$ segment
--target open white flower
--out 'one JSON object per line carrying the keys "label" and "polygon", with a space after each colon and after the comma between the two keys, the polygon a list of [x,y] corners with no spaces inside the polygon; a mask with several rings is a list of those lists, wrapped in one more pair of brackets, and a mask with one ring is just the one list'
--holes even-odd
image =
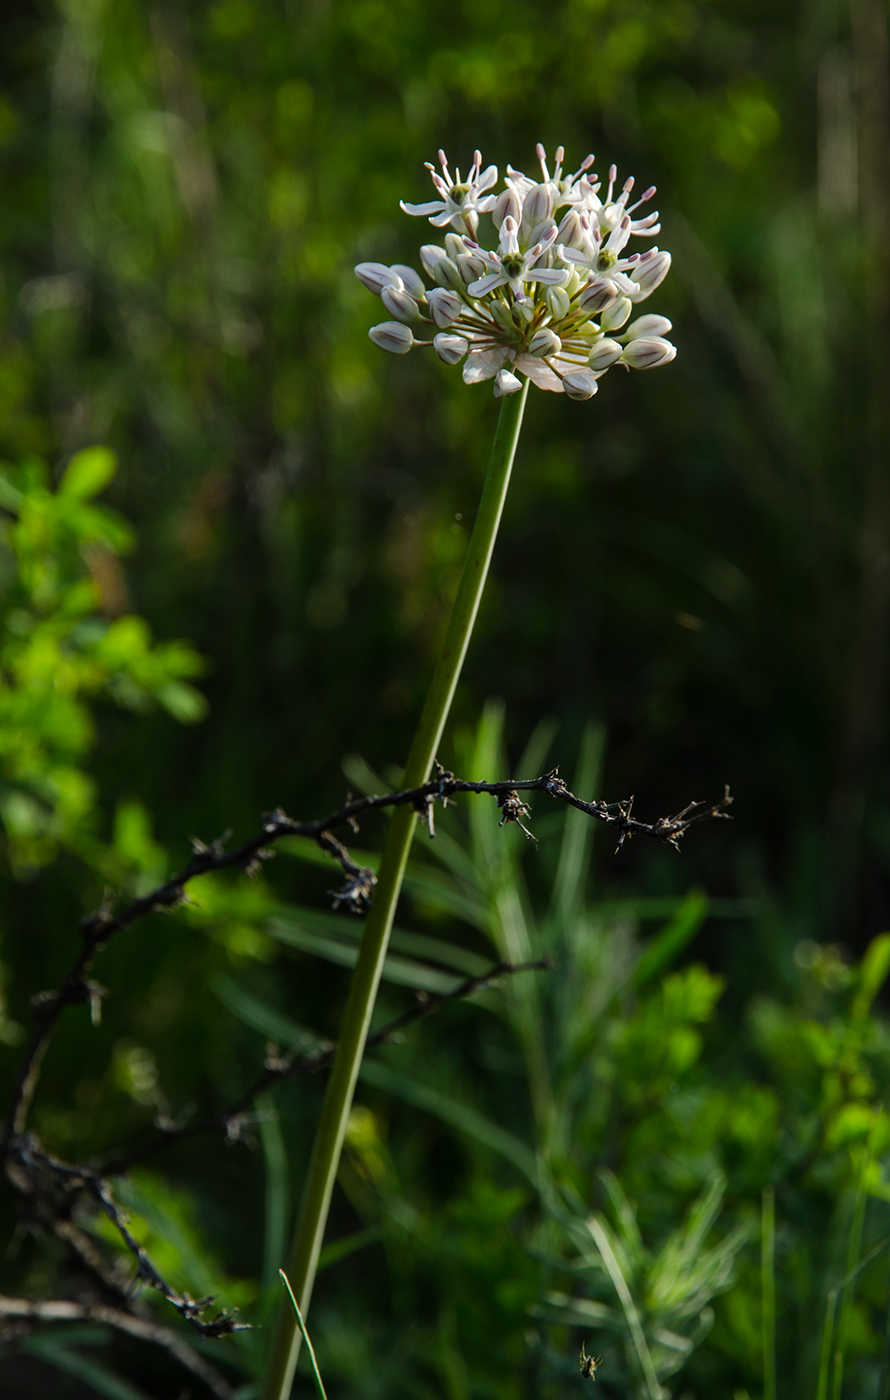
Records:
{"label": "open white flower", "polygon": [[[594,163],[594,155],[588,154],[573,175],[563,177],[564,147],[560,146],[556,148],[554,173],[551,178],[545,147],[538,142],[536,151],[542,174],[542,184],[550,190],[554,210],[566,205],[582,203],[591,187],[591,178],[586,173]],[[506,184],[515,191],[521,202],[536,182],[508,165]]]}
{"label": "open white flower", "polygon": [[599,195],[600,185],[589,183],[578,191],[578,202],[595,220],[604,234],[610,232],[620,225],[627,216],[631,235],[652,237],[660,233],[659,215],[656,211],[636,219],[629,217],[637,210],[650,201],[656,192],[656,186],[650,186],[633,205],[627,206],[636,181],[631,177],[626,180],[618,197],[613,199],[614,189],[617,182],[617,167],[613,164],[609,171],[609,179],[605,199],[600,201]]}
{"label": "open white flower", "polygon": [[400,200],[400,206],[404,212],[414,216],[427,216],[431,224],[437,227],[444,227],[450,224],[455,230],[474,233],[478,227],[478,214],[492,210],[496,196],[485,194],[497,182],[498,170],[494,164],[481,171],[482,159],[480,151],[475,151],[471,168],[467,180],[462,183],[459,166],[455,168],[455,177],[452,181],[445,152],[441,150],[437,153],[443,174],[438,174],[430,162],[425,163],[441,199],[415,205]]}
{"label": "open white flower", "polygon": [[512,216],[507,216],[501,226],[498,253],[483,251],[474,244],[469,245],[472,251],[484,260],[489,269],[482,277],[470,284],[467,290],[470,296],[482,297],[502,286],[509,287],[516,301],[523,301],[525,297],[524,284],[560,285],[567,279],[564,270],[534,266],[556,239],[556,227],[550,228],[544,238],[524,253],[519,250],[518,227]]}
{"label": "open white flower", "polygon": [[[653,197],[654,186],[632,205],[633,179],[626,180],[616,196],[617,170],[612,166],[604,199],[589,156],[568,177],[563,175],[564,150],[559,146],[552,174],[545,150],[537,146],[542,179],[535,181],[509,166],[504,189],[496,194],[497,168],[482,170],[481,155],[476,151],[468,180],[452,179],[444,153],[439,153],[441,176],[429,165],[440,199],[423,205],[402,204],[403,209],[445,230],[444,247],[426,243],[419,252],[427,282],[405,264],[359,263],[356,274],[394,319],[372,328],[371,340],[391,353],[404,355],[416,346],[429,346],[446,365],[462,363],[462,377],[467,384],[493,380],[496,398],[516,393],[526,378],[542,389],[585,401],[596,393],[599,379],[615,364],[644,371],[671,362],[677,351],[665,337],[671,323],[659,315],[642,316],[628,325],[636,304],[649,297],[670,270],[670,253],[655,247],[629,255],[627,246],[633,236],[650,237],[658,231],[657,214],[633,216]],[[498,237],[495,251],[477,241],[480,214],[490,213]]]}
{"label": "open white flower", "polygon": [[575,264],[600,278],[609,279],[623,294],[630,295],[639,290],[632,276],[632,270],[639,259],[639,254],[623,259],[619,256],[631,237],[630,219],[626,214],[604,241],[601,229],[597,223],[592,223],[585,213],[580,218],[580,248],[563,244],[558,247],[559,256],[565,261]]}

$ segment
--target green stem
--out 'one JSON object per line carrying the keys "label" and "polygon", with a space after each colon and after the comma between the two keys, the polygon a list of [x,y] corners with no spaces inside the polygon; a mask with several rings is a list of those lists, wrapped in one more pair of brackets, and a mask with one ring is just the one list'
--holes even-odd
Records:
{"label": "green stem", "polygon": [[[365,924],[337,1048],[310,1159],[288,1271],[303,1317],[307,1314],[353,1095],[418,813],[406,806],[396,807],[390,821],[371,910]],[[437,753],[479,607],[507,493],[528,390],[527,380],[521,391],[502,401],[497,431],[474,530],[436,670],[409,755],[403,781],[406,788],[425,784]],[[301,1341],[293,1311],[281,1311],[268,1364],[262,1400],[288,1400]]]}
{"label": "green stem", "polygon": [[828,1293],[820,1354],[820,1365],[817,1389],[817,1400],[827,1400],[829,1376],[831,1359],[831,1345],[834,1333],[837,1298],[837,1288]]}

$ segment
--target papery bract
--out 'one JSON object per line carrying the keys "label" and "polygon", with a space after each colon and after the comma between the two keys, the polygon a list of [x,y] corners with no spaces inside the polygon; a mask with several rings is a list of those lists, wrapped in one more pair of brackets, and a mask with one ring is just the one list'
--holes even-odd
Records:
{"label": "papery bract", "polygon": [[509,370],[500,369],[495,377],[494,393],[497,398],[508,396],[519,391],[522,387],[522,381]]}

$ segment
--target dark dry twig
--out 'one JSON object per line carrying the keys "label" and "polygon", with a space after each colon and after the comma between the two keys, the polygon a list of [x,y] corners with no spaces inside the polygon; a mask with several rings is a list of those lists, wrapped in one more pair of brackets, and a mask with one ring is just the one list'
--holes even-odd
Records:
{"label": "dark dry twig", "polygon": [[209,1321],[203,1321],[201,1316],[215,1299],[209,1297],[193,1300],[188,1294],[179,1294],[163,1278],[131,1231],[126,1213],[116,1204],[106,1180],[90,1168],[65,1162],[46,1152],[32,1134],[25,1134],[15,1139],[7,1148],[11,1179],[21,1190],[32,1189],[35,1176],[42,1175],[65,1194],[87,1192],[113,1224],[136,1263],[136,1281],[157,1290],[204,1339],[221,1337],[242,1330],[249,1330],[249,1325],[235,1322],[235,1312],[218,1311]]}
{"label": "dark dry twig", "polygon": [[177,907],[186,900],[185,886],[197,876],[226,869],[238,869],[253,873],[270,853],[268,847],[283,836],[302,836],[313,840],[339,863],[347,879],[334,896],[335,907],[342,905],[361,913],[370,903],[375,877],[372,871],[355,863],[344,845],[332,835],[331,829],[346,826],[356,831],[358,816],[409,803],[427,820],[431,833],[433,805],[459,793],[494,795],[503,811],[502,823],[520,822],[528,809],[517,793],[541,791],[617,829],[619,849],[631,836],[644,835],[678,848],[680,838],[695,822],[725,816],[732,801],[728,787],[718,803],[691,802],[676,815],[645,823],[632,816],[633,798],[616,803],[586,802],[570,792],[555,768],[537,778],[494,782],[460,780],[437,764],[436,776],[421,787],[348,801],[326,819],[312,822],[295,822],[279,809],[265,818],[262,830],[232,850],[224,849],[228,834],[209,845],[193,840],[194,857],[184,869],[150,893],[133,900],[114,913],[106,903],[80,923],[82,946],[69,974],[57,989],[39,994],[32,1002],[35,1026],[13,1085],[3,1139],[7,1142],[24,1132],[44,1055],[59,1017],[67,1005],[88,1003],[97,1018],[104,990],[88,976],[100,951],[113,935],[153,911]]}
{"label": "dark dry twig", "polygon": [[[102,1170],[105,1176],[120,1175],[166,1146],[214,1129],[224,1132],[229,1142],[237,1141],[248,1123],[244,1116],[260,1095],[283,1079],[302,1077],[324,1068],[332,1062],[336,1048],[334,1043],[326,1043],[310,1054],[293,1060],[271,1056],[267,1059],[262,1073],[242,1095],[225,1109],[186,1124],[163,1124],[148,1142],[104,1164]],[[413,1007],[368,1037],[365,1049],[372,1049],[386,1043],[408,1026],[431,1015],[446,1003],[468,997],[505,977],[528,971],[549,969],[554,964],[547,958],[520,964],[502,961],[479,976],[467,979],[447,993],[418,993]]]}
{"label": "dark dry twig", "polygon": [[[229,1142],[242,1137],[247,1111],[259,1095],[281,1079],[299,1077],[324,1067],[332,1061],[336,1046],[327,1044],[296,1061],[269,1057],[259,1078],[228,1108],[185,1126],[165,1125],[147,1144],[107,1164],[102,1175],[92,1167],[65,1162],[46,1152],[31,1132],[9,1138],[6,1148],[7,1175],[22,1197],[31,1198],[31,1225],[51,1229],[68,1243],[107,1289],[129,1302],[127,1286],[108,1267],[100,1253],[70,1218],[74,1202],[81,1193],[87,1193],[111,1221],[135,1261],[137,1281],[158,1291],[204,1339],[217,1338],[248,1327],[235,1321],[234,1312],[220,1311],[207,1322],[200,1317],[214,1300],[209,1297],[195,1300],[170,1288],[132,1232],[125,1212],[117,1205],[106,1177],[120,1174],[167,1144],[216,1128],[224,1131]],[[368,1038],[368,1049],[386,1043],[409,1025],[434,1013],[444,1004],[467,997],[509,975],[525,971],[545,969],[552,965],[548,958],[524,964],[498,963],[481,975],[464,980],[447,993],[432,994],[419,993],[414,1006]],[[40,1182],[55,1188],[62,1198],[48,1210],[40,1199]]]}
{"label": "dark dry twig", "polygon": [[234,1392],[217,1370],[202,1358],[191,1345],[169,1328],[100,1303],[63,1300],[36,1301],[0,1296],[0,1319],[22,1319],[25,1323],[46,1324],[73,1322],[87,1322],[111,1327],[138,1339],[158,1345],[166,1350],[185,1368],[202,1381],[218,1400],[230,1400]]}
{"label": "dark dry twig", "polygon": [[[232,868],[253,874],[270,854],[269,846],[284,835],[309,838],[338,862],[346,879],[333,895],[334,903],[360,913],[370,904],[376,876],[356,862],[331,829],[345,826],[355,832],[361,815],[409,803],[424,819],[434,836],[434,805],[462,792],[494,796],[502,812],[501,825],[515,823],[531,836],[523,821],[530,809],[519,793],[541,791],[617,829],[618,848],[633,835],[645,835],[677,847],[681,836],[697,821],[726,816],[730,791],[716,804],[691,803],[674,816],[645,823],[632,816],[633,799],[619,803],[586,802],[572,794],[554,769],[538,778],[492,782],[460,780],[437,764],[436,776],[421,787],[348,801],[323,821],[295,822],[279,809],[265,818],[261,831],[231,851],[225,849],[230,832],[209,845],[194,839],[192,861],[160,887],[114,911],[108,899],[80,924],[81,946],[71,971],[58,988],[33,998],[34,1029],[15,1078],[0,1146],[10,1181],[32,1204],[32,1226],[50,1227],[71,1246],[95,1275],[128,1305],[121,1283],[107,1269],[70,1215],[77,1196],[87,1193],[114,1225],[136,1263],[136,1280],[158,1291],[203,1338],[216,1338],[245,1328],[224,1310],[204,1322],[202,1316],[214,1299],[193,1299],[170,1288],[133,1234],[103,1175],[93,1168],[64,1162],[45,1151],[35,1136],[25,1130],[44,1056],[59,1018],[68,1005],[89,1003],[94,1020],[99,1020],[104,989],[89,977],[97,957],[111,937],[151,912],[173,908],[187,901],[186,884],[200,875]],[[105,1175],[118,1174],[168,1144],[216,1127],[232,1142],[243,1134],[247,1111],[261,1093],[280,1080],[304,1075],[328,1065],[336,1047],[323,1044],[312,1054],[293,1061],[270,1056],[257,1080],[228,1108],[187,1125],[164,1124],[151,1141],[106,1165]],[[226,1384],[173,1333],[119,1309],[91,1303],[32,1303],[15,1299],[0,1299],[0,1316],[27,1322],[91,1317],[167,1347],[219,1396],[231,1394]],[[368,1039],[369,1048],[386,1042],[411,1023],[433,1013],[444,1003],[471,995],[502,976],[551,965],[546,960],[520,965],[503,962],[445,994],[419,996],[415,1006]],[[51,1209],[47,1211],[45,1198],[54,1195]]]}

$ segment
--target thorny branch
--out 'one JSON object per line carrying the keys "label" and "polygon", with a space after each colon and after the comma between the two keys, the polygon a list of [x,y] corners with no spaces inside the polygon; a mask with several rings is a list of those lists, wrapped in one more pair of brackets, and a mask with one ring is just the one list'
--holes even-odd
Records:
{"label": "thorny branch", "polygon": [[[103,1258],[69,1219],[73,1201],[86,1192],[110,1219],[136,1263],[136,1282],[157,1290],[205,1340],[248,1328],[235,1320],[235,1312],[220,1311],[206,1323],[200,1317],[213,1301],[212,1297],[193,1299],[170,1288],[132,1233],[125,1212],[116,1204],[106,1177],[118,1175],[166,1145],[214,1128],[223,1130],[229,1143],[242,1138],[250,1120],[247,1112],[258,1096],[282,1079],[299,1077],[325,1067],[333,1058],[336,1046],[327,1042],[308,1055],[288,1060],[270,1052],[260,1077],[229,1107],[185,1126],[163,1125],[148,1143],[106,1165],[102,1174],[90,1166],[64,1162],[43,1150],[34,1134],[26,1133],[12,1137],[6,1144],[7,1175],[23,1197],[34,1197],[39,1183],[48,1183],[66,1199],[50,1222],[31,1211],[42,1225],[51,1224],[57,1234],[68,1242],[103,1284],[129,1301],[119,1279],[112,1278]],[[409,1025],[432,1014],[448,1002],[463,999],[516,973],[551,968],[550,960],[544,959],[522,964],[500,962],[481,975],[464,980],[448,992],[436,994],[418,993],[414,1006],[368,1038],[368,1049],[393,1040]],[[64,1303],[46,1304],[43,1313],[25,1300],[0,1299],[0,1314],[41,1321],[62,1316],[52,1309],[75,1306]],[[145,1324],[118,1309],[99,1309],[109,1314],[106,1320],[136,1335],[147,1335]],[[215,1395],[227,1396],[231,1393],[216,1373],[198,1358],[192,1369],[203,1377]],[[175,1351],[170,1338],[187,1357],[194,1357],[193,1351],[165,1328],[157,1328],[159,1343]],[[125,1327],[121,1319],[133,1321],[133,1327]]]}
{"label": "thorny branch", "polygon": [[[502,813],[500,825],[515,823],[531,837],[524,821],[531,809],[519,794],[541,791],[616,829],[619,849],[630,836],[645,835],[677,848],[681,836],[697,821],[725,816],[732,799],[727,788],[717,804],[692,802],[675,815],[644,824],[632,815],[633,799],[616,803],[586,802],[572,794],[554,769],[535,779],[477,782],[463,781],[438,765],[435,777],[421,787],[348,801],[327,818],[312,822],[295,822],[279,809],[264,819],[262,830],[232,850],[225,849],[229,833],[209,845],[194,839],[192,861],[160,887],[114,911],[108,899],[80,924],[81,946],[71,971],[57,989],[39,994],[32,1002],[34,1029],[15,1079],[0,1145],[9,1178],[25,1198],[50,1190],[59,1198],[48,1222],[106,1287],[120,1294],[126,1307],[131,1300],[87,1238],[70,1218],[74,1200],[86,1193],[113,1224],[136,1263],[136,1282],[157,1290],[204,1339],[224,1336],[246,1327],[224,1310],[202,1321],[213,1298],[193,1299],[170,1288],[131,1232],[126,1215],[116,1203],[105,1177],[119,1174],[166,1145],[214,1128],[223,1130],[229,1142],[242,1137],[250,1119],[248,1111],[258,1096],[282,1079],[302,1076],[328,1065],[336,1047],[325,1043],[308,1055],[291,1060],[270,1052],[260,1076],[235,1102],[224,1109],[186,1125],[162,1124],[152,1140],[106,1164],[103,1174],[88,1166],[66,1163],[47,1153],[26,1126],[43,1059],[60,1016],[68,1005],[89,1003],[94,1020],[99,1020],[104,989],[89,976],[99,954],[111,937],[147,914],[185,903],[187,883],[200,875],[232,868],[253,874],[272,853],[270,846],[285,835],[310,838],[340,865],[346,880],[332,895],[335,906],[360,913],[371,904],[375,875],[357,863],[332,831],[345,826],[357,833],[359,816],[410,803],[434,834],[434,807],[461,792],[493,795]],[[167,1347],[219,1397],[231,1394],[225,1382],[174,1333],[122,1310],[100,1305],[0,1299],[0,1317],[19,1318],[22,1323],[65,1318],[96,1318]],[[504,962],[440,995],[419,995],[414,1007],[368,1039],[369,1048],[392,1039],[407,1025],[434,1012],[446,1002],[466,997],[507,975],[551,966],[547,960],[519,965]]]}
{"label": "thorny branch", "polygon": [[112,1327],[137,1339],[158,1345],[165,1349],[186,1369],[202,1381],[218,1400],[231,1400],[233,1392],[230,1386],[196,1350],[171,1329],[124,1311],[96,1302],[79,1302],[67,1300],[50,1300],[40,1301],[0,1296],[0,1342],[16,1340],[31,1330],[33,1324],[85,1322]]}
{"label": "thorny branch", "polygon": [[311,822],[292,821],[280,808],[265,818],[262,830],[234,849],[224,849],[228,834],[208,845],[193,839],[193,858],[184,869],[156,889],[113,912],[107,902],[81,922],[82,945],[71,971],[58,989],[39,994],[32,1003],[35,1026],[13,1086],[3,1140],[24,1132],[43,1057],[59,1017],[67,1005],[89,1003],[94,1018],[98,1019],[104,989],[88,977],[98,955],[112,936],[155,910],[174,908],[186,900],[185,885],[198,876],[231,868],[254,873],[269,855],[272,842],[289,835],[312,839],[339,863],[346,877],[343,887],[333,893],[334,907],[345,906],[357,914],[369,906],[376,876],[353,860],[345,846],[332,835],[332,828],[347,826],[355,832],[359,817],[386,808],[409,804],[421,814],[434,835],[433,813],[437,800],[444,804],[457,793],[489,794],[495,797],[503,813],[501,825],[515,822],[527,831],[521,820],[530,810],[518,792],[542,791],[616,829],[619,849],[631,836],[644,835],[678,848],[680,838],[695,822],[725,816],[732,800],[727,787],[718,803],[692,802],[673,816],[646,823],[632,816],[633,798],[613,803],[585,801],[572,794],[555,769],[537,778],[496,782],[461,780],[437,764],[437,775],[421,787],[348,801],[327,818]]}
{"label": "thorny branch", "polygon": [[213,1301],[212,1296],[194,1300],[187,1294],[179,1294],[167,1284],[131,1231],[126,1213],[116,1204],[106,1181],[90,1168],[61,1161],[43,1150],[36,1138],[29,1133],[16,1138],[7,1149],[7,1167],[11,1180],[25,1193],[33,1192],[35,1175],[39,1173],[64,1193],[84,1191],[91,1197],[112,1223],[136,1262],[136,1282],[155,1289],[193,1326],[203,1339],[215,1338],[248,1329],[248,1325],[235,1322],[233,1312],[219,1311],[209,1322],[201,1321],[201,1315]]}
{"label": "thorny branch", "polygon": [[[171,1143],[182,1141],[212,1129],[221,1130],[230,1144],[240,1139],[251,1120],[245,1115],[257,1098],[281,1080],[302,1077],[324,1068],[332,1062],[337,1046],[328,1041],[308,1055],[290,1059],[278,1057],[276,1049],[269,1053],[262,1072],[252,1085],[228,1107],[187,1124],[166,1123],[157,1125],[157,1132],[149,1141],[125,1154],[104,1164],[102,1170],[106,1176],[120,1175]],[[528,971],[547,970],[553,966],[547,958],[520,964],[500,962],[481,975],[464,981],[447,993],[431,994],[419,991],[412,1008],[368,1037],[365,1048],[372,1049],[393,1040],[409,1025],[432,1014],[448,1002],[466,998],[478,991],[497,984],[505,977]]]}

